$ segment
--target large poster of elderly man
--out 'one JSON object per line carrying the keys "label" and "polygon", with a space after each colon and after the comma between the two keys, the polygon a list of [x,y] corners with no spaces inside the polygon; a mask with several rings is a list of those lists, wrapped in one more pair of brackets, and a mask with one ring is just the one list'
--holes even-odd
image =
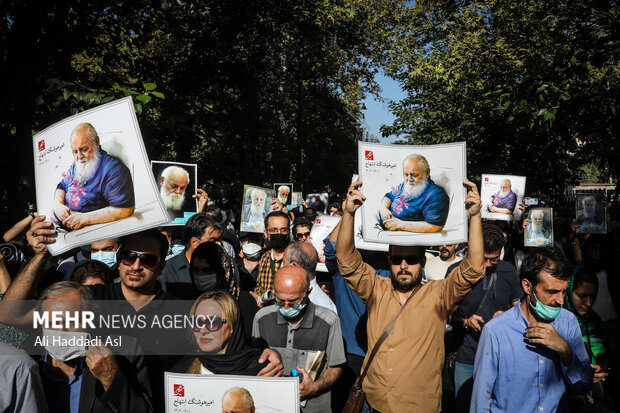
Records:
{"label": "large poster of elderly man", "polygon": [[192,197],[197,191],[197,164],[192,164],[163,161],[151,161],[151,165],[154,177],[159,187],[160,196],[169,216],[171,220],[170,224],[175,225],[184,225],[187,221],[197,210],[197,199]]}
{"label": "large poster of elderly man", "polygon": [[528,216],[524,222],[525,226],[524,237],[524,245],[528,247],[534,247],[553,246],[553,212],[552,208],[535,208],[530,211]]}
{"label": "large poster of elderly man", "polygon": [[467,219],[464,205],[465,195],[463,181],[466,177],[466,155],[464,142],[447,144],[422,146],[406,145],[387,145],[358,142],[358,157],[360,178],[364,182],[361,191],[367,197],[362,209],[362,230],[364,241],[401,245],[439,245],[465,242],[467,238]]}
{"label": "large poster of elderly man", "polygon": [[54,225],[58,234],[55,242],[47,246],[54,256],[75,247],[100,240],[124,235],[163,224],[168,218],[155,184],[135,113],[132,100],[128,97],[88,110],[65,119],[34,135],[33,144],[38,212]]}
{"label": "large poster of elderly man", "polygon": [[607,233],[606,217],[607,211],[603,203],[605,199],[602,194],[582,193],[576,193],[576,219],[578,226],[576,230],[577,233]]}
{"label": "large poster of elderly man", "polygon": [[271,200],[276,197],[276,191],[271,189],[248,185],[244,185],[241,222],[240,231],[249,232],[263,233],[264,229],[264,221],[265,217],[272,209]]}
{"label": "large poster of elderly man", "polygon": [[232,375],[206,374],[180,374],[165,372],[165,413],[257,413],[300,412],[299,387],[299,381],[297,377],[259,377]]}
{"label": "large poster of elderly man", "polygon": [[506,221],[521,220],[521,211],[518,207],[522,200],[525,190],[526,177],[522,176],[503,175],[483,174],[481,178],[481,195],[482,205],[481,216],[485,219],[493,219]]}

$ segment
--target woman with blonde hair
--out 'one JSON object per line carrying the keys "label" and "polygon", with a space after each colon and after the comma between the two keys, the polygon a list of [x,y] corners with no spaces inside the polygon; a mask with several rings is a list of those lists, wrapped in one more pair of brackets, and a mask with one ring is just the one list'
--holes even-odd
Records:
{"label": "woman with blonde hair", "polygon": [[204,293],[199,296],[191,307],[189,315],[194,321],[193,327],[188,331],[189,339],[195,349],[175,365],[171,371],[175,372],[197,374],[224,374],[247,375],[255,376],[268,362],[259,365],[258,361],[266,345],[262,340],[248,344],[236,302],[228,292],[221,290],[212,290]]}

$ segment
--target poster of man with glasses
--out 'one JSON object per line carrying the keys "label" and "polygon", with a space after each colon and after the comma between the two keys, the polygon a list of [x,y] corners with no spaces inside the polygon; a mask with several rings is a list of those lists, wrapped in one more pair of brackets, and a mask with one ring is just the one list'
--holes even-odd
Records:
{"label": "poster of man with glasses", "polygon": [[462,183],[466,177],[465,142],[426,146],[373,144],[358,142],[358,157],[360,177],[364,183],[361,190],[367,199],[362,208],[363,235],[364,241],[387,243],[397,245],[438,245],[465,242],[467,233],[467,221],[464,205],[464,189]]}
{"label": "poster of man with glasses", "polygon": [[132,101],[129,97],[111,102],[67,118],[49,127],[33,136],[36,189],[38,212],[51,222],[58,234],[56,242],[47,246],[51,253],[56,255],[77,246],[158,226],[169,220],[157,190],[139,128]]}

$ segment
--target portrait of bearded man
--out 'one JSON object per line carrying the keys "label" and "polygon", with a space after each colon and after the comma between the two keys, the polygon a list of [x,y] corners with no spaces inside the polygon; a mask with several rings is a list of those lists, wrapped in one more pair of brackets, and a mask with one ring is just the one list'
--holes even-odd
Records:
{"label": "portrait of bearded man", "polygon": [[264,228],[264,219],[269,211],[266,207],[270,207],[267,204],[267,195],[265,191],[259,188],[253,188],[250,192],[250,203],[246,203],[244,210],[243,221],[242,223],[243,229],[248,230],[253,229],[262,231]]}
{"label": "portrait of bearded man", "polygon": [[589,195],[578,200],[577,217],[577,224],[579,224],[578,233],[606,233],[605,209],[599,202],[595,196]]}
{"label": "portrait of bearded man", "polygon": [[167,166],[162,172],[159,180],[160,186],[160,195],[169,215],[173,219],[179,217],[183,217],[184,213],[183,208],[185,202],[186,190],[190,182],[190,175],[188,171],[178,166]]}
{"label": "portrait of bearded man", "polygon": [[552,230],[546,226],[544,218],[545,214],[542,209],[535,209],[530,213],[529,222],[526,228],[525,234],[526,238],[525,243],[526,246],[533,246],[552,245]]}
{"label": "portrait of bearded man", "polygon": [[54,207],[52,221],[57,225],[67,230],[78,230],[89,225],[109,222],[128,217],[134,212],[135,204],[133,182],[129,170],[121,161],[110,155],[101,148],[99,137],[94,127],[88,123],[81,123],[74,128],[70,136],[70,145],[74,160],[67,171],[62,174],[62,179],[56,188],[54,196]]}
{"label": "portrait of bearded man", "polygon": [[444,189],[435,184],[430,177],[430,168],[428,162],[424,156],[417,154],[413,154],[406,157],[402,164],[403,175],[404,181],[389,192],[385,194],[381,202],[377,219],[382,229],[393,231],[406,231],[420,233],[431,233],[441,231],[445,224],[449,210],[449,198]]}
{"label": "portrait of bearded man", "polygon": [[514,210],[517,203],[517,198],[516,194],[512,190],[512,185],[510,179],[503,179],[500,183],[500,190],[495,194],[491,196],[490,204],[488,207],[489,212],[495,213],[512,214]]}

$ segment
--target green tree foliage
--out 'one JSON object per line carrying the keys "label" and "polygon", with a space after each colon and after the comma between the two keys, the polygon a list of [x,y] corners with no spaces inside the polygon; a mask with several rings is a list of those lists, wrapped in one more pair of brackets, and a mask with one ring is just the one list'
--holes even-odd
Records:
{"label": "green tree foliage", "polygon": [[620,43],[618,27],[620,7],[617,1],[589,1],[577,2],[555,1],[492,0],[488,1],[417,1],[412,6],[402,6],[398,24],[394,28],[387,72],[397,79],[409,96],[390,105],[397,118],[394,124],[383,128],[383,134],[399,134],[408,141],[420,144],[466,141],[468,147],[469,175],[475,177],[482,173],[506,173],[527,175],[529,191],[541,190],[561,193],[565,184],[576,181],[580,165],[590,162],[618,176],[618,108],[620,93]]}
{"label": "green tree foliage", "polygon": [[274,182],[291,180],[308,191],[330,183],[336,190],[344,189],[356,164],[356,141],[362,137],[361,104],[365,92],[377,90],[372,74],[378,61],[367,58],[377,51],[381,36],[368,28],[380,18],[372,3],[355,0],[220,1],[210,0],[151,0],[91,2],[68,0],[46,3],[10,0],[0,5],[3,21],[0,30],[3,57],[0,64],[7,75],[1,80],[4,93],[0,131],[5,143],[19,154],[10,168],[32,171],[32,134],[74,113],[125,95],[133,96],[149,158],[199,163],[199,183],[211,181],[237,199],[243,184],[269,185]]}

